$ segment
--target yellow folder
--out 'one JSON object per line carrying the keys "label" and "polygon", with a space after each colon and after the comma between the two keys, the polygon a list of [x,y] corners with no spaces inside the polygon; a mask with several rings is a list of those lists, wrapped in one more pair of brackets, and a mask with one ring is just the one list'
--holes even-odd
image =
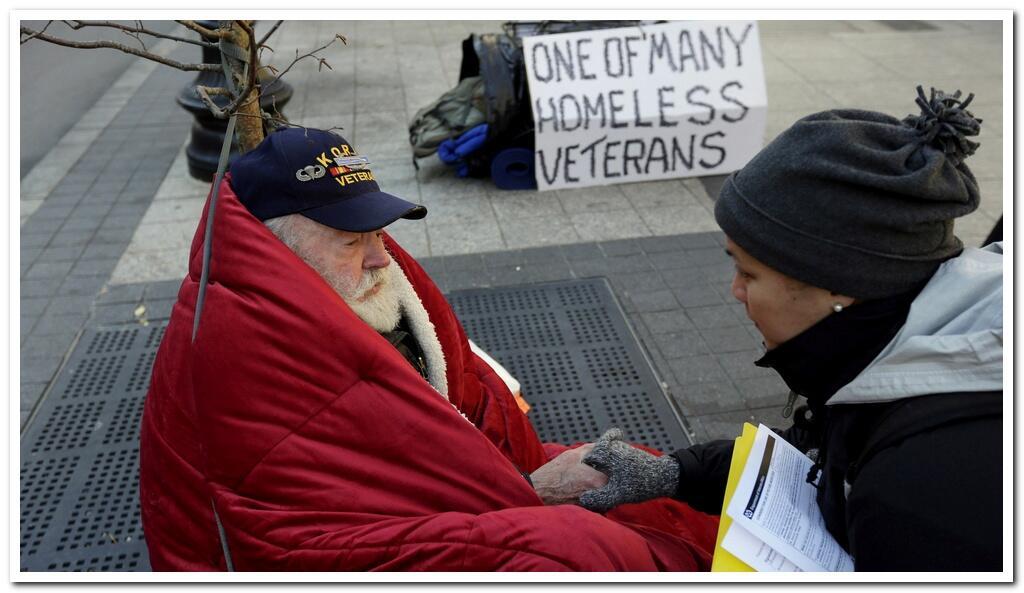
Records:
{"label": "yellow folder", "polygon": [[722,547],[722,542],[732,522],[731,518],[726,515],[726,510],[737,486],[741,474],[753,445],[757,429],[749,423],[744,423],[741,435],[735,441],[734,452],[731,460],[728,480],[724,498],[716,544],[711,567],[711,572],[754,572],[754,569]]}

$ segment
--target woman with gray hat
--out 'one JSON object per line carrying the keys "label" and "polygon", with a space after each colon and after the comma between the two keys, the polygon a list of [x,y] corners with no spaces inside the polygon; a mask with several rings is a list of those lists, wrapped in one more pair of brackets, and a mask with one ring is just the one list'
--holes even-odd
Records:
{"label": "woman with gray hat", "polygon": [[[763,336],[767,353],[754,364],[776,370],[792,391],[787,413],[798,395],[807,398],[783,436],[815,460],[808,479],[818,489],[817,500],[829,532],[853,556],[856,570],[1002,570],[1002,243],[983,249],[965,249],[954,233],[954,219],[975,210],[979,203],[978,183],[964,161],[979,145],[967,138],[978,134],[981,122],[966,109],[972,98],[932,91],[930,98],[918,87],[920,114],[902,119],[862,110],[831,110],[800,119],[725,182],[714,211],[737,269],[731,289]],[[657,458],[629,445],[614,428],[602,436],[583,462],[609,475],[608,485],[583,493],[579,504],[596,511],[660,496],[673,496],[713,515],[720,512],[734,441],[712,441]]]}

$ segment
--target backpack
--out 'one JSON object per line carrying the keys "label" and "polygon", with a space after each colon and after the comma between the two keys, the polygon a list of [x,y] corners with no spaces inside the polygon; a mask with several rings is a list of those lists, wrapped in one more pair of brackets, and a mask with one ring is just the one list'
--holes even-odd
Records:
{"label": "backpack", "polygon": [[422,158],[434,154],[441,143],[448,139],[457,137],[466,131],[486,121],[484,97],[484,82],[481,76],[464,77],[454,88],[446,92],[434,102],[418,111],[409,127],[410,143],[413,148],[414,158]]}

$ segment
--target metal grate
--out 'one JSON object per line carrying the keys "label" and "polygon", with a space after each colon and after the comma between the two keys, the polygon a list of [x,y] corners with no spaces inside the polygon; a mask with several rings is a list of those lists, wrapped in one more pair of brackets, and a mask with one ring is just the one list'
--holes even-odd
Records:
{"label": "metal grate", "polygon": [[524,390],[534,396],[566,394],[583,391],[583,384],[572,362],[571,356],[565,351],[548,350],[540,352],[511,352],[503,357],[502,364],[508,368],[516,369]]}
{"label": "metal grate", "polygon": [[46,534],[58,513],[61,500],[68,488],[80,459],[78,455],[38,459],[22,463],[20,475],[20,500],[21,506],[20,529],[20,545],[22,564],[36,556],[42,546]]}
{"label": "metal grate", "polygon": [[667,452],[690,445],[679,420],[604,278],[598,278],[492,289],[474,289],[454,292],[447,296],[470,337],[510,371],[521,382],[524,397],[533,407],[528,415],[542,440],[568,444],[596,439],[606,429],[617,425],[629,439]]}
{"label": "metal grate", "polygon": [[153,360],[164,331],[164,325],[88,330],[69,359],[66,371],[58,375],[49,397],[42,401],[34,419],[21,440],[21,568],[25,571],[122,571],[150,570],[139,514],[138,489],[138,439],[145,392],[148,387]]}
{"label": "metal grate", "polygon": [[126,331],[110,332],[103,332],[95,334],[90,342],[87,350],[87,354],[107,353],[127,351],[131,349],[140,329],[134,328]]}
{"label": "metal grate", "polygon": [[603,303],[595,285],[577,284],[555,287],[555,292],[562,307],[597,306]]}
{"label": "metal grate", "polygon": [[462,311],[467,315],[484,315],[501,314],[511,311],[520,311],[535,309],[545,309],[551,307],[547,294],[541,293],[526,294],[506,293],[492,290],[478,294],[466,294],[460,305]]}
{"label": "metal grate", "polygon": [[166,324],[162,324],[152,329],[149,334],[146,340],[146,349],[155,349],[158,347],[162,340],[166,331]]}
{"label": "metal grate", "polygon": [[671,437],[658,415],[658,411],[649,398],[643,397],[643,392],[633,392],[623,394],[601,395],[602,404],[608,412],[612,424],[621,427],[626,434],[631,434],[640,442],[649,443],[670,441]]}
{"label": "metal grate", "polygon": [[568,444],[576,442],[591,442],[601,435],[601,431],[597,423],[595,415],[588,400],[583,398],[567,398],[562,400],[548,401],[537,401],[533,406],[530,413],[532,423],[543,440],[561,442]]}
{"label": "metal grate", "polygon": [[108,429],[103,437],[102,444],[106,445],[126,442],[133,443],[138,442],[143,408],[145,399],[143,395],[133,397],[127,397],[118,401],[117,407]]}
{"label": "metal grate", "polygon": [[31,452],[36,453],[78,448],[85,446],[94,431],[102,425],[99,421],[105,402],[101,401],[86,401],[56,406],[40,432],[40,438],[35,442]]}
{"label": "metal grate", "polygon": [[590,375],[598,389],[619,389],[625,387],[639,386],[641,382],[639,370],[634,367],[628,355],[626,348],[619,346],[609,346],[600,348],[584,350],[582,352],[588,375]]}
{"label": "metal grate", "polygon": [[148,390],[150,382],[152,368],[158,351],[154,349],[146,354],[138,358],[129,377],[126,389],[129,391]]}
{"label": "metal grate", "polygon": [[121,572],[149,571],[148,555],[144,549],[127,552],[100,554],[91,553],[81,554],[63,554],[58,558],[53,558],[51,562],[45,566],[45,570],[52,571],[63,571],[84,572],[88,571]]}
{"label": "metal grate", "polygon": [[142,538],[138,500],[133,496],[124,496],[124,493],[134,493],[138,491],[137,448],[98,452],[69,515],[68,519],[55,547],[56,552],[102,546],[107,549],[121,542],[129,544]]}
{"label": "metal grate", "polygon": [[560,330],[554,311],[531,312],[507,311],[503,313],[489,312],[477,317],[468,317],[463,322],[467,334],[471,336],[486,335],[490,343],[489,347],[499,351],[560,347],[565,346],[565,339]]}
{"label": "metal grate", "polygon": [[73,367],[67,388],[60,395],[60,399],[70,399],[85,398],[97,396],[104,397],[111,395],[118,375],[124,367],[125,355],[91,357],[80,359],[77,365]]}
{"label": "metal grate", "polygon": [[607,336],[614,333],[614,328],[607,311],[597,308],[587,308],[589,309],[567,310],[566,314],[572,328],[573,334],[577,341],[582,344],[587,344],[604,341]]}

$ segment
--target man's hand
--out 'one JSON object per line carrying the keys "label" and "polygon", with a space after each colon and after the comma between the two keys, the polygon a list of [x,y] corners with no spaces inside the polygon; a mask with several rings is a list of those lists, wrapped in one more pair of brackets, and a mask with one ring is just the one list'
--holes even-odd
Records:
{"label": "man's hand", "polygon": [[592,449],[594,444],[587,444],[580,447],[565,451],[532,473],[530,477],[535,489],[546,505],[576,504],[582,492],[603,487],[609,481],[606,475],[580,462]]}

